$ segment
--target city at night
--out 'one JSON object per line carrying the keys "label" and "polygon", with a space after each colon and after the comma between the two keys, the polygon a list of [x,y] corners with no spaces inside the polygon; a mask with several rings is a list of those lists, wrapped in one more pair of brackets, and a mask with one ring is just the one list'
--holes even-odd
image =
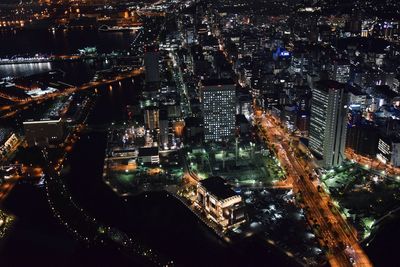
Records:
{"label": "city at night", "polygon": [[58,0],[0,0],[0,266],[9,267],[123,267],[127,266],[200,267],[392,267],[399,266],[400,214],[400,2],[395,0]]}

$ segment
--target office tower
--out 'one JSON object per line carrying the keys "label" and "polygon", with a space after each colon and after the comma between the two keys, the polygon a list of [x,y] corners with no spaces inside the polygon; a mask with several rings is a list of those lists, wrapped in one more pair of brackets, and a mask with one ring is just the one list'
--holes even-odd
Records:
{"label": "office tower", "polygon": [[153,46],[147,46],[146,49],[144,57],[145,73],[146,84],[147,83],[158,83],[160,82],[160,78],[159,57],[159,53],[158,48],[157,48]]}
{"label": "office tower", "polygon": [[202,106],[204,123],[205,141],[220,141],[233,138],[235,134],[236,88],[234,81],[231,79],[219,79],[215,80],[208,80],[202,81],[201,91],[202,99]]}
{"label": "office tower", "polygon": [[322,162],[324,167],[330,168],[341,164],[344,158],[344,152],[346,139],[347,115],[347,93],[345,92],[344,85],[335,81],[330,80],[318,81],[312,89],[311,116],[310,125],[310,134],[309,147],[314,153],[323,158]]}

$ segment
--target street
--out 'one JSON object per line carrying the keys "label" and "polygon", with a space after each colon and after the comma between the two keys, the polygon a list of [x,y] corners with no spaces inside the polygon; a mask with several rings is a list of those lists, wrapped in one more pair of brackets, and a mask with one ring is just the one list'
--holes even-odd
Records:
{"label": "street", "polygon": [[284,167],[287,173],[287,178],[285,183],[291,185],[296,193],[299,193],[303,201],[303,205],[307,211],[307,216],[309,223],[318,229],[319,235],[320,243],[327,248],[328,259],[331,266],[372,266],[370,261],[358,243],[354,228],[347,223],[337,210],[333,211],[330,207],[331,201],[329,195],[321,195],[316,185],[309,179],[309,175],[313,172],[313,168],[309,162],[301,162],[295,156],[293,150],[290,146],[291,137],[269,115],[256,118],[260,123],[261,129],[259,133],[267,141],[267,145],[274,149],[279,160]]}

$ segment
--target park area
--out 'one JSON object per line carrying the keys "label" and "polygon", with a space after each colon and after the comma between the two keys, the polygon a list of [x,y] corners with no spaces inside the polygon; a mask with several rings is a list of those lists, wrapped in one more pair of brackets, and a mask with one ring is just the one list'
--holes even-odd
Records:
{"label": "park area", "polygon": [[278,161],[270,151],[266,149],[256,148],[256,145],[250,143],[249,145],[239,145],[235,147],[224,148],[215,146],[206,148],[196,149],[187,152],[186,160],[188,164],[189,169],[201,179],[204,179],[211,176],[221,176],[237,186],[255,186],[257,187],[270,186],[284,177],[284,173]]}
{"label": "park area", "polygon": [[346,163],[339,167],[328,171],[321,176],[322,183],[325,188],[329,192],[344,215],[353,222],[359,233],[361,238],[365,238],[369,236],[374,225],[378,223],[382,217],[400,206],[400,194],[399,189],[400,185],[400,181],[381,175],[377,172],[361,168],[355,164],[351,163]]}
{"label": "park area", "polygon": [[175,185],[180,183],[183,172],[180,167],[169,167],[160,165],[152,166],[148,166],[125,160],[114,160],[107,164],[103,174],[103,178],[106,184],[110,186],[112,190],[122,196],[134,195],[144,191],[159,190],[163,190],[166,186]]}

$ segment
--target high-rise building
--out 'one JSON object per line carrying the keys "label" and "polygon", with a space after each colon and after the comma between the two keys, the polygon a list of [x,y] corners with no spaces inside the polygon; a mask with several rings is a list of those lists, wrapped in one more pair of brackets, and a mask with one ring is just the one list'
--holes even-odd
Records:
{"label": "high-rise building", "polygon": [[158,48],[157,48],[153,46],[147,46],[146,49],[144,57],[145,73],[145,77],[146,83],[159,83],[160,81],[160,76],[159,57],[160,59]]}
{"label": "high-rise building", "polygon": [[150,130],[153,130],[159,128],[159,111],[158,107],[156,107],[150,106],[152,107],[147,107],[144,112],[144,117],[145,127]]}
{"label": "high-rise building", "polygon": [[318,81],[312,89],[311,116],[310,123],[310,134],[309,147],[314,153],[323,158],[322,162],[324,167],[333,167],[341,164],[344,158],[344,152],[346,140],[347,120],[347,95],[344,84],[339,83],[331,80]]}
{"label": "high-rise building", "polygon": [[395,167],[399,167],[400,165],[400,137],[397,135],[393,135],[389,136],[382,134],[379,139],[378,144],[378,149],[376,157],[379,160],[385,164],[390,164],[394,166]]}
{"label": "high-rise building", "polygon": [[236,98],[236,85],[232,79],[218,79],[216,80],[208,80],[202,81],[201,91],[202,101],[202,107],[204,122],[204,129],[205,141],[216,141],[216,142],[233,138],[235,133]]}

